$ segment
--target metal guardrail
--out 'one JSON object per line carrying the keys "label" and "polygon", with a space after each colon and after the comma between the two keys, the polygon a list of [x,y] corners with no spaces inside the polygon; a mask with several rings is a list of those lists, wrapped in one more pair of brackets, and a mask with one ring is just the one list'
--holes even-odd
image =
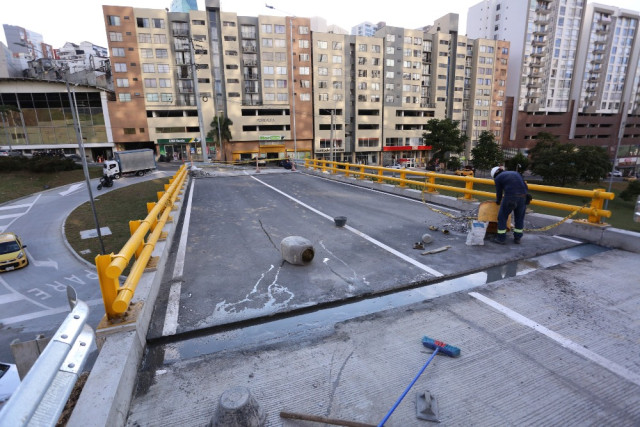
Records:
{"label": "metal guardrail", "polygon": [[[472,196],[479,196],[495,199],[495,193],[473,189],[473,183],[494,185],[494,181],[490,179],[450,175],[433,172],[425,172],[406,169],[396,169],[377,166],[345,163],[314,159],[305,159],[305,167],[327,171],[333,174],[342,173],[347,177],[353,176],[359,179],[371,179],[377,182],[386,182],[395,183],[402,188],[411,185],[421,188],[428,193],[436,194],[438,189],[450,191],[462,194],[465,200],[473,200]],[[535,199],[530,203],[533,205],[572,212],[576,211],[580,213],[588,215],[588,224],[601,224],[602,217],[611,218],[611,211],[603,209],[604,200],[611,200],[615,197],[614,193],[608,192],[604,189],[587,190],[532,184],[527,184],[530,190],[535,191],[590,198],[590,206],[581,206]],[[451,181],[464,182],[465,188],[438,183],[438,181],[443,182]],[[399,178],[383,175],[390,172],[399,173]],[[411,179],[411,177],[420,178],[421,180]]]}
{"label": "metal guardrail", "polygon": [[86,325],[89,309],[87,304],[77,299],[76,291],[68,285],[67,294],[71,311],[45,348],[10,399],[4,405],[0,411],[0,425],[13,427],[24,426],[55,426],[91,351],[95,338],[94,332],[90,326]]}
{"label": "metal guardrail", "polygon": [[[140,221],[130,221],[130,228],[132,235],[118,254],[98,255],[95,259],[106,314],[108,319],[112,319],[120,317],[127,311],[140,278],[152,259],[151,255],[159,239],[167,237],[162,232],[163,227],[170,218],[170,214],[187,176],[187,167],[184,163],[179,170],[165,187],[165,192],[158,192],[158,203],[148,203],[147,207],[149,212],[146,218]],[[122,287],[119,282],[119,278],[135,254],[136,259]],[[145,237],[150,230],[151,232],[145,243]]]}

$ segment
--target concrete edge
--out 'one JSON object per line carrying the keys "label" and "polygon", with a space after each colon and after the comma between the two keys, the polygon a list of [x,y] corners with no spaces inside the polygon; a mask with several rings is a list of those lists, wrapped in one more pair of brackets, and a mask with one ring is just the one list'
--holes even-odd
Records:
{"label": "concrete edge", "polygon": [[191,180],[187,177],[183,189],[184,193],[176,203],[177,208],[172,214],[173,222],[166,224],[164,229],[168,234],[166,240],[157,244],[152,255],[159,257],[158,264],[154,271],[143,273],[132,301],[141,305],[136,322],[115,327],[96,332],[102,344],[99,354],[67,424],[71,427],[104,426],[123,426],[126,421],[137,378],[137,371],[142,359],[146,345],[146,336],[165,267],[175,232],[178,218],[184,205],[184,195]]}
{"label": "concrete edge", "polygon": [[[636,253],[640,253],[640,233],[614,228],[607,225],[602,226],[589,224],[569,219],[557,226],[556,234],[562,235],[610,248],[625,250]],[[298,171],[307,174],[383,192],[428,202],[460,210],[471,210],[477,208],[479,201],[468,201],[454,197],[428,193],[418,190],[349,177],[338,174],[333,174],[299,166]],[[559,222],[564,218],[555,216],[536,213],[529,213],[525,218],[537,228],[547,227]]]}

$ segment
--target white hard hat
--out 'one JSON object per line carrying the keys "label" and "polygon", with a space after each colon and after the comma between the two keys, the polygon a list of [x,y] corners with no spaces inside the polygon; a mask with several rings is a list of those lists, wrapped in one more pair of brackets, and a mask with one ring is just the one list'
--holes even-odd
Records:
{"label": "white hard hat", "polygon": [[492,178],[494,178],[497,171],[503,169],[499,166],[496,166],[492,168],[490,174]]}

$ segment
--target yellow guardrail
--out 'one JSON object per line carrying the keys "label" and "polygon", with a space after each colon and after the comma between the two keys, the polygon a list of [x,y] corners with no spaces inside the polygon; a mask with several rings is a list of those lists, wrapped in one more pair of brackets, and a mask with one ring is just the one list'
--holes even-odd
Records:
{"label": "yellow guardrail", "polygon": [[[305,167],[333,174],[341,173],[347,177],[353,176],[359,179],[371,179],[377,182],[392,182],[403,188],[409,185],[418,187],[429,193],[436,194],[438,189],[461,193],[463,199],[472,201],[474,196],[495,198],[495,192],[476,190],[472,187],[475,183],[482,184],[494,185],[494,180],[467,176],[450,175],[427,171],[423,172],[409,169],[396,169],[377,166],[346,163],[316,159],[305,159]],[[571,196],[591,198],[590,206],[581,206],[535,199],[531,201],[532,205],[573,212],[577,212],[588,215],[588,222],[594,224],[600,224],[602,217],[611,218],[611,211],[603,209],[604,201],[614,199],[614,194],[603,189],[585,190],[534,184],[528,184],[529,190]],[[438,183],[438,181],[443,182],[450,181],[465,182],[465,188]],[[399,177],[383,175],[391,172],[399,175]]]}
{"label": "yellow guardrail", "polygon": [[[130,221],[130,228],[132,235],[118,254],[98,255],[95,259],[106,314],[108,319],[121,317],[127,310],[143,271],[153,262],[151,255],[158,240],[166,237],[161,230],[170,218],[170,214],[179,195],[187,176],[187,167],[183,164],[178,171],[165,187],[165,192],[158,192],[158,203],[147,203],[148,215],[144,220]],[[135,254],[136,259],[123,285],[120,287],[119,278]],[[150,230],[151,232],[146,240],[145,239]]]}

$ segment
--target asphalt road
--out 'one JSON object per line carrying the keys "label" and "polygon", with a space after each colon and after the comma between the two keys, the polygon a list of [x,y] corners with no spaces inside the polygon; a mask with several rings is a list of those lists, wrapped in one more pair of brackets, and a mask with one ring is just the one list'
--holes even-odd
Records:
{"label": "asphalt road", "polygon": [[[315,306],[378,294],[483,270],[514,260],[524,259],[574,246],[581,242],[558,238],[552,232],[527,234],[526,244],[501,246],[489,242],[484,246],[466,246],[467,230],[460,227],[468,223],[467,214],[409,199],[303,174],[276,170],[269,173],[238,172],[235,176],[219,174],[211,178],[194,179],[190,186],[182,233],[187,243],[180,248],[179,238],[174,241],[173,254],[183,265],[177,274],[173,261],[169,261],[149,335],[151,339],[213,328],[228,324],[266,318]],[[281,241],[288,236],[299,236],[310,240],[316,254],[310,265],[300,266],[284,262],[280,249]],[[434,239],[423,251],[412,248],[427,232]],[[347,226],[335,227],[334,216],[347,216]],[[422,255],[425,250],[445,248],[441,253]],[[429,226],[438,227],[437,231],[429,231]]]}
{"label": "asphalt road", "polygon": [[[90,325],[95,328],[104,314],[102,299],[95,267],[87,263],[76,255],[65,242],[63,227],[66,217],[78,206],[88,201],[89,197],[85,181],[41,192],[0,206],[0,231],[11,231],[17,233],[26,245],[30,264],[25,268],[0,274],[0,361],[14,363],[9,344],[14,340],[27,341],[35,339],[40,333],[49,338],[69,312],[65,286],[74,286],[80,299],[88,303],[91,311],[89,321]],[[97,179],[90,181],[94,199],[107,192],[146,180],[171,175],[176,168],[161,166],[159,170],[142,177],[125,177],[115,181],[112,188],[97,191]],[[109,224],[100,224],[103,228]]]}

